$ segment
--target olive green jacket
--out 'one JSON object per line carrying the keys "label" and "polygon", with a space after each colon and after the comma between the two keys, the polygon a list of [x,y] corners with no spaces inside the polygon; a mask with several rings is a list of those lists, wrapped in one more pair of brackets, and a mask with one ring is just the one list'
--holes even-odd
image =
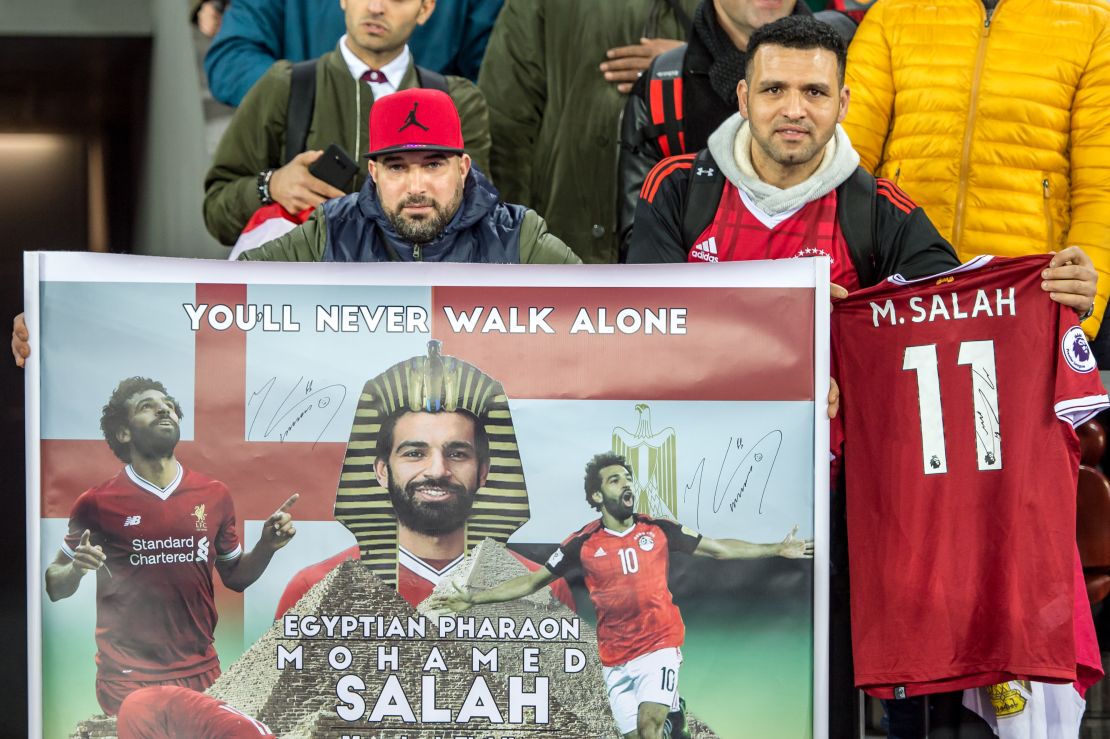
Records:
{"label": "olive green jacket", "polygon": [[[619,251],[616,235],[617,167],[620,116],[627,99],[597,69],[610,48],[638,44],[641,37],[683,39],[687,37],[666,0],[507,0],[493,29],[478,81],[488,105],[493,146],[491,153],[492,177],[506,202],[521,203],[536,210],[585,262],[616,262]],[[691,18],[699,0],[679,0]]]}
{"label": "olive green jacket", "polygon": [[[261,205],[257,190],[258,172],[284,165],[285,134],[292,64],[280,60],[252,87],[235,113],[215,152],[212,165],[205,179],[204,217],[208,231],[224,245],[233,244],[254,211]],[[361,155],[367,151],[369,111],[374,98],[369,86],[353,78],[338,48],[321,57],[317,67],[315,104],[306,143],[308,150],[322,150],[335,142],[359,163],[360,171],[345,190],[357,193],[367,174]],[[462,78],[448,76],[448,90],[460,114],[465,148],[480,169],[487,172],[490,146],[487,109],[482,95],[473,83]],[[415,88],[417,80],[415,69],[411,64],[398,89]]]}
{"label": "olive green jacket", "polygon": [[[301,262],[322,261],[326,249],[328,234],[324,209],[321,205],[304,224],[256,249],[243,252],[237,259],[244,261],[282,261]],[[546,224],[538,214],[530,210],[525,213],[520,229],[520,264],[580,264],[581,260],[557,237],[548,232]],[[411,250],[406,250],[405,257],[411,257]]]}

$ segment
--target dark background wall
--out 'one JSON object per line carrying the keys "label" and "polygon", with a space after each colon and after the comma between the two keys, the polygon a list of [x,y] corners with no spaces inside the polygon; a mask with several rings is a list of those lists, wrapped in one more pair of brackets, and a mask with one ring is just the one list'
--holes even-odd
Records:
{"label": "dark background wall", "polygon": [[[0,255],[0,281],[9,288],[0,292],[0,319],[6,327],[23,305],[22,268],[24,250],[130,250],[134,237],[134,215],[145,132],[151,47],[150,37],[96,38],[74,37],[0,37],[0,166],[0,233],[4,233]],[[10,482],[9,499],[4,512],[10,534],[0,539],[0,630],[9,635],[4,652],[2,704],[11,723],[5,728],[5,736],[26,736],[26,642],[17,637],[26,633],[26,569],[25,538],[23,372],[8,359],[0,360],[0,381],[6,390],[0,403],[0,464]]]}

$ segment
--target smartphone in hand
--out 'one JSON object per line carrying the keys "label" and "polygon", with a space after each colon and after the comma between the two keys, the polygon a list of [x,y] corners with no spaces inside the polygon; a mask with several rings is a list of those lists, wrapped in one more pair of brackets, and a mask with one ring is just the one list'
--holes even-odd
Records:
{"label": "smartphone in hand", "polygon": [[309,166],[309,172],[315,177],[328,183],[337,189],[346,190],[352,178],[358,170],[358,166],[341,146],[332,143],[325,151],[322,156]]}

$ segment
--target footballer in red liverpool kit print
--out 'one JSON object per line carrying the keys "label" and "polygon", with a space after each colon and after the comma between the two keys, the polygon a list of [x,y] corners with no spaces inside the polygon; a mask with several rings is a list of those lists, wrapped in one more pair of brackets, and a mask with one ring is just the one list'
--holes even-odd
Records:
{"label": "footballer in red liverpool kit print", "polygon": [[720,559],[751,559],[765,557],[807,558],[813,555],[813,541],[795,538],[796,527],[781,542],[765,544],[705,537],[674,521],[634,513],[635,501],[632,472],[624,457],[610,452],[595,455],[586,466],[584,486],[587,503],[602,515],[566,539],[538,571],[509,580],[487,591],[462,591],[430,598],[430,605],[458,612],[479,604],[504,602],[527,596],[577,568],[582,569],[585,584],[596,611],[598,647],[610,705],[624,739],[654,739],[660,736],[668,713],[679,708],[678,674],[685,627],[667,584],[670,552]]}
{"label": "footballer in red liverpool kit print", "polygon": [[74,595],[86,573],[96,572],[96,695],[101,708],[112,716],[128,694],[143,687],[173,685],[204,691],[221,673],[213,641],[217,618],[212,575],[214,568],[228,588],[241,592],[261,575],[275,553],[296,534],[289,510],[299,497],[294,493],[267,519],[256,547],[245,553],[239,540],[233,502],[226,484],[183,467],[175,457],[183,411],[161,383],[141,376],[122,380],[103,409],[101,426],[106,442],[125,467],[113,478],[84,492],[74,503],[62,547],[45,572],[46,593],[53,602]]}

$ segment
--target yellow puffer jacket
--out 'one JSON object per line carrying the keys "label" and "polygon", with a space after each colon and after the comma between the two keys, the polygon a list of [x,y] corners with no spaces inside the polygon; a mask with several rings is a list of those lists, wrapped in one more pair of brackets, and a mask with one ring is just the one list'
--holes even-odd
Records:
{"label": "yellow puffer jacket", "polygon": [[881,0],[867,13],[850,46],[846,78],[852,96],[844,125],[866,168],[894,181],[920,205],[963,260],[978,254],[1014,256],[1053,251],[1072,244],[1084,248],[1100,274],[1095,314],[1084,326],[1089,336],[1097,332],[1110,291],[1110,5],[1100,0],[1000,0],[988,24],[982,0]]}

